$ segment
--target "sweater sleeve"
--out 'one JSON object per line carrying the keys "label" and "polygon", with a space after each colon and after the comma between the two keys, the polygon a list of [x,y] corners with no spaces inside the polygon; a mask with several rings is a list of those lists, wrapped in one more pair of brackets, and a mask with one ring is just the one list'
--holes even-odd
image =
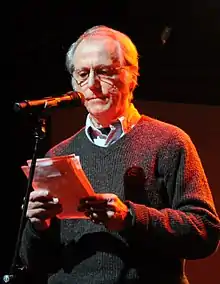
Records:
{"label": "sweater sleeve", "polygon": [[36,231],[33,227],[30,221],[28,220],[24,229],[21,241],[20,252],[20,258],[23,264],[31,271],[37,272],[41,274],[47,273],[51,273],[55,271],[59,268],[61,245],[60,247],[59,227],[59,223],[57,219],[53,219],[51,223],[50,227],[44,231]]}
{"label": "sweater sleeve", "polygon": [[135,221],[132,230],[137,230],[140,234],[142,241],[150,243],[151,247],[154,246],[157,250],[174,255],[180,258],[195,259],[207,257],[216,251],[220,236],[220,222],[214,204],[210,188],[200,159],[197,151],[189,136],[185,133],[177,132],[163,148],[159,155],[158,170],[163,176],[165,185],[170,203],[169,208],[164,208],[160,210],[131,202],[130,205],[134,213]]}

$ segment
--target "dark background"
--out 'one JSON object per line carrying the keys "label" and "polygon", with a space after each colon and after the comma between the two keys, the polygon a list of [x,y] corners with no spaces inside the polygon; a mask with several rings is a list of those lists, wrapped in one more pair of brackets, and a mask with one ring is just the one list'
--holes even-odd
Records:
{"label": "dark background", "polygon": [[[1,128],[2,158],[1,214],[0,275],[8,271],[12,256],[19,224],[20,208],[25,191],[26,181],[20,170],[20,166],[31,157],[33,149],[33,121],[28,117],[16,114],[13,110],[13,103],[26,99],[33,99],[62,94],[71,89],[69,77],[65,69],[65,55],[69,46],[85,30],[95,25],[105,24],[128,34],[137,46],[140,56],[140,75],[139,86],[135,93],[135,98],[139,100],[195,104],[216,106],[220,104],[220,0],[205,0],[165,1],[161,0],[149,1],[103,1],[95,0],[86,2],[69,0],[64,1],[41,0],[23,1],[5,2],[1,4],[0,15],[1,33],[0,37],[1,45]],[[47,137],[42,141],[39,156],[43,154],[52,144],[49,118]],[[171,33],[165,45],[162,44],[161,36],[166,26],[171,27]]]}

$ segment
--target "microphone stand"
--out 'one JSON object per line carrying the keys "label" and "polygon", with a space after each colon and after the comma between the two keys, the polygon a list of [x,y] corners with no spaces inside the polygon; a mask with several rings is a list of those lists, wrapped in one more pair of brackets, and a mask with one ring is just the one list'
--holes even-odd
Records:
{"label": "microphone stand", "polygon": [[9,283],[24,284],[25,277],[27,277],[27,268],[24,266],[19,266],[18,263],[20,247],[22,236],[23,231],[26,220],[26,215],[27,211],[30,192],[32,191],[32,184],[34,176],[39,147],[40,142],[46,135],[46,120],[48,113],[45,111],[48,109],[44,109],[41,114],[34,117],[37,121],[34,132],[34,147],[33,151],[31,164],[28,178],[27,187],[25,196],[23,206],[18,233],[16,241],[14,254],[12,262],[9,273],[3,276],[3,283]]}

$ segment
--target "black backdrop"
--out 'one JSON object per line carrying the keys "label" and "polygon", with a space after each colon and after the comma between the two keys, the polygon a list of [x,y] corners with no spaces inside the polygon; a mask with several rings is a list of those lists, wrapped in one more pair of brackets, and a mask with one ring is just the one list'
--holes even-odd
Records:
{"label": "black backdrop", "polygon": [[[160,0],[150,1],[119,1],[113,0],[109,2],[97,0],[85,2],[68,0],[61,1],[43,0],[21,1],[1,3],[0,17],[1,25],[1,132],[2,152],[2,160],[1,213],[0,274],[5,273],[8,269],[12,256],[19,224],[20,208],[25,189],[26,182],[19,168],[31,155],[33,144],[32,125],[30,118],[18,116],[12,109],[14,102],[26,99],[31,99],[62,94],[70,89],[69,78],[64,66],[65,54],[70,44],[86,29],[94,25],[104,24],[120,30],[128,34],[136,44],[140,54],[141,75],[138,88],[135,95],[137,99],[149,101],[180,102],[196,104],[220,105],[219,95],[220,91],[220,4],[218,0],[194,0],[178,1],[172,0],[164,1]],[[166,26],[171,27],[171,34],[164,46],[161,41],[161,34]],[[51,144],[49,126],[47,138],[41,144],[40,155],[42,155]]]}

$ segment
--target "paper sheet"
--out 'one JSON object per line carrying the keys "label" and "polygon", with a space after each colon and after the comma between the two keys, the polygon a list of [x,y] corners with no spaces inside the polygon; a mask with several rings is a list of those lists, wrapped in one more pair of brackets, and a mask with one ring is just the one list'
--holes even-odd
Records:
{"label": "paper sheet", "polygon": [[[54,158],[47,158],[37,159],[36,164],[32,186],[34,190],[45,189],[49,191],[53,196],[58,198],[63,207],[63,210],[57,217],[61,219],[80,218],[87,218],[83,213],[77,211],[77,207],[79,203],[80,198],[87,196],[94,195],[94,191],[81,166],[80,162],[79,157],[74,155],[52,157]],[[27,160],[27,164],[21,167],[27,178],[28,178],[31,164],[31,160]]]}

